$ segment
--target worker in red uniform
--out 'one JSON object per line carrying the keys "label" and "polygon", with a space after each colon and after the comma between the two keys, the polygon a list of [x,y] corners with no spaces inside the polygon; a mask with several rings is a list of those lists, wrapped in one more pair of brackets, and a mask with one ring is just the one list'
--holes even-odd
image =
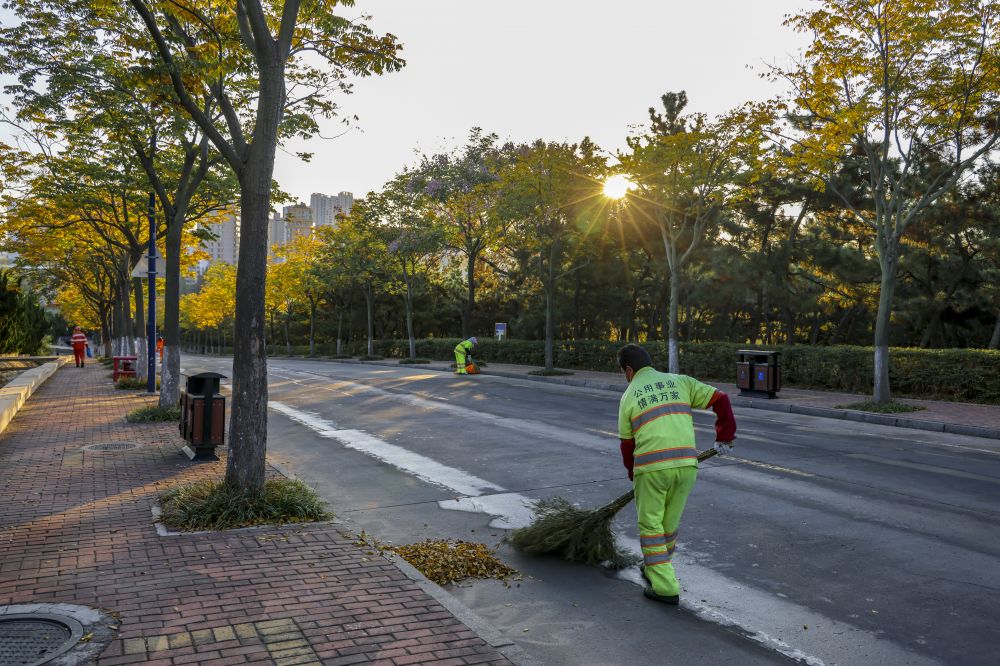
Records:
{"label": "worker in red uniform", "polygon": [[165,344],[163,336],[159,336],[156,344],[156,348],[159,355],[159,359],[161,364],[163,363],[164,349]]}
{"label": "worker in red uniform", "polygon": [[86,350],[89,345],[87,338],[80,326],[75,326],[73,334],[69,340],[73,349],[76,367],[84,368],[84,362]]}
{"label": "worker in red uniform", "polygon": [[736,424],[728,397],[725,393],[686,375],[659,372],[653,368],[650,354],[640,346],[630,343],[619,351],[619,364],[630,385],[620,401],[619,430],[623,462],[634,485],[641,548],[644,562],[643,575],[648,584],[643,595],[653,600],[672,605],[679,604],[680,587],[672,562],[680,521],[688,496],[695,484],[698,466],[692,410],[712,408],[716,415],[716,451],[721,454],[731,450],[736,431]]}

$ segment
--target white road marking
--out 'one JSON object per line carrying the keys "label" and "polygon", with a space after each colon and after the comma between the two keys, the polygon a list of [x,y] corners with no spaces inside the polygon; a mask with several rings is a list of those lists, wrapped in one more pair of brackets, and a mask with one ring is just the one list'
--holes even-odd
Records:
{"label": "white road marking", "polygon": [[347,447],[369,455],[432,484],[441,486],[451,491],[465,495],[476,496],[485,491],[504,491],[502,487],[455,468],[443,465],[431,459],[398,446],[386,442],[362,431],[350,429],[340,429],[333,423],[313,413],[301,411],[279,402],[271,401],[269,407],[314,431],[322,437],[335,440]]}

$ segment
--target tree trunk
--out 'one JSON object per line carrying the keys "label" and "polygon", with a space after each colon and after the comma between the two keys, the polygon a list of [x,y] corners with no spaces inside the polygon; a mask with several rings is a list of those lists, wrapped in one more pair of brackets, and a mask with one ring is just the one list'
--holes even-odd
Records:
{"label": "tree trunk", "polygon": [[546,371],[552,371],[554,367],[553,351],[554,343],[554,290],[553,285],[550,284],[545,287],[545,300],[546,300],[545,323],[544,363]]}
{"label": "tree trunk", "polygon": [[889,331],[894,293],[896,286],[896,276],[899,246],[895,239],[889,238],[880,243],[881,247],[879,254],[881,273],[881,281],[878,310],[876,314],[876,321],[874,343],[874,378],[873,399],[876,404],[888,404],[891,398],[889,375]]}
{"label": "tree trunk", "polygon": [[286,345],[286,355],[290,357],[292,356],[292,350],[290,342],[290,326],[291,312],[289,307],[284,318],[284,330]]}
{"label": "tree trunk", "polygon": [[265,341],[265,298],[267,231],[277,128],[284,96],[283,71],[262,71],[255,137],[241,179],[241,221],[236,304],[231,418],[230,423],[230,453],[227,461],[226,482],[249,494],[260,494],[264,486],[266,446],[268,389]]}
{"label": "tree trunk", "polygon": [[310,312],[309,335],[309,356],[314,358],[316,354],[315,349],[315,330],[316,308],[316,304],[314,299],[310,298]]}
{"label": "tree trunk", "polygon": [[678,319],[678,309],[680,278],[680,270],[671,269],[669,299],[669,320],[668,343],[668,371],[671,373],[680,373],[679,360]]}
{"label": "tree trunk", "polygon": [[413,309],[411,281],[407,279],[406,283],[405,306],[406,325],[409,347],[409,359],[416,359],[416,347],[413,323]]}
{"label": "tree trunk", "polygon": [[996,349],[1000,348],[1000,313],[998,313],[997,318],[989,344],[988,349],[996,350]]}
{"label": "tree trunk", "polygon": [[110,313],[104,312],[101,316],[101,331],[103,351],[103,355],[110,358],[113,354],[112,343],[111,326],[109,322]]}
{"label": "tree trunk", "polygon": [[159,403],[160,407],[173,407],[179,403],[180,383],[180,335],[179,312],[180,284],[180,267],[183,220],[171,220],[168,225],[166,237],[164,308],[162,331],[164,342],[164,355],[161,367],[161,385]]}
{"label": "tree trunk", "polygon": [[337,338],[336,343],[336,355],[340,356],[343,354],[342,347],[342,334],[343,314],[343,310],[342,308],[338,310]]}
{"label": "tree trunk", "polygon": [[365,288],[365,293],[367,316],[367,356],[374,356],[373,336],[374,334],[374,300],[372,284],[368,282]]}
{"label": "tree trunk", "polygon": [[939,306],[936,306],[930,315],[929,320],[923,331],[919,344],[919,348],[928,348],[930,345],[931,339],[939,324],[943,313],[943,307]]}
{"label": "tree trunk", "polygon": [[785,329],[785,345],[795,345],[795,314],[792,308],[786,305],[783,310],[784,310]]}
{"label": "tree trunk", "polygon": [[470,252],[468,256],[467,271],[467,301],[464,308],[462,326],[462,335],[463,339],[467,339],[473,335],[472,331],[475,300],[475,266],[478,255],[478,252]]}
{"label": "tree trunk", "polygon": [[[140,332],[145,331],[145,301],[142,287],[143,283],[142,278],[133,278],[133,286],[135,293],[136,309],[134,323],[134,330]],[[135,336],[137,353],[136,374],[137,379],[146,380],[148,376],[147,345],[146,336]]]}

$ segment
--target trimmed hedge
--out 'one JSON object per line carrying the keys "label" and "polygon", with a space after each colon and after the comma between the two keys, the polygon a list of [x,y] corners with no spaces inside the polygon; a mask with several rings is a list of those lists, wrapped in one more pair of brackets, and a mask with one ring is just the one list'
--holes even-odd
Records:
{"label": "trimmed hedge", "polygon": [[[890,382],[894,396],[994,404],[1000,404],[1000,351],[965,349],[932,350],[908,348],[890,348]],[[785,386],[809,389],[836,391],[870,395],[872,391],[873,353],[871,347],[841,346],[775,345],[766,349],[781,351],[782,382]],[[709,381],[734,382],[737,350],[758,348],[751,345],[723,342],[681,343],[680,358],[682,372]],[[555,342],[554,364],[561,368],[618,372],[616,354],[622,343],[600,340],[576,340]],[[474,355],[474,359],[491,362],[540,366],[544,364],[544,341],[482,339]],[[417,356],[439,360],[454,360],[454,346],[461,340],[439,338],[417,340]],[[404,340],[382,340],[375,343],[375,352],[388,358],[404,358],[408,356],[408,342]],[[666,368],[668,356],[665,342],[655,341],[644,345],[650,352],[657,368]],[[352,351],[364,353],[362,344]]]}

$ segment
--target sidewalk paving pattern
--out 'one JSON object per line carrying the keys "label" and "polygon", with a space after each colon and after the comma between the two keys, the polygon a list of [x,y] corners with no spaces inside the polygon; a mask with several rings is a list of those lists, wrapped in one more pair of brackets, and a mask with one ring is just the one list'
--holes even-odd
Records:
{"label": "sidewalk paving pattern", "polygon": [[[158,536],[150,512],[160,492],[174,485],[222,475],[225,462],[192,464],[179,452],[176,424],[126,424],[124,414],[151,401],[141,394],[113,389],[103,368],[95,364],[83,370],[65,366],[33,396],[0,439],[0,605],[55,602],[85,605],[110,611],[120,622],[119,635],[100,656],[97,664],[328,664],[497,664],[509,662],[388,561],[360,547],[330,523],[169,536]],[[80,450],[87,445],[126,442],[139,446],[105,451]]]}

